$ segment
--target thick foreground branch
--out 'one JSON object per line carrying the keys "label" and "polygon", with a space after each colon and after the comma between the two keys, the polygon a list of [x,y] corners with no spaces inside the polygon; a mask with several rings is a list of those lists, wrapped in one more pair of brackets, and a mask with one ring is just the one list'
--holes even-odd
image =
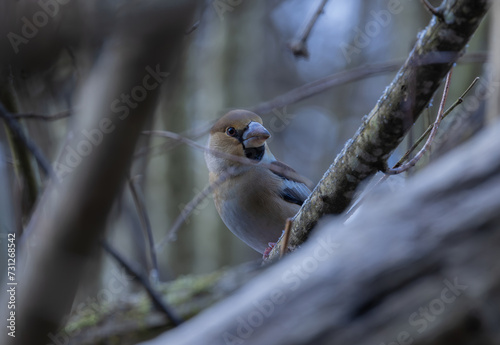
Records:
{"label": "thick foreground branch", "polygon": [[151,345],[170,344],[182,345],[197,344],[272,344],[277,345],[372,344],[500,344],[500,334],[500,234],[500,122],[495,127],[480,133],[472,140],[423,170],[409,181],[405,188],[397,193],[373,195],[347,225],[336,219],[324,223],[301,248],[269,268],[230,297],[175,329],[145,344]]}
{"label": "thick foreground branch", "polygon": [[[418,34],[418,39],[410,55],[393,81],[379,100],[375,107],[366,118],[353,138],[349,141],[330,167],[294,219],[290,240],[288,246],[291,251],[306,240],[310,231],[321,217],[326,214],[341,214],[351,202],[356,189],[362,181],[373,175],[385,165],[387,159],[399,144],[432,97],[446,74],[462,53],[467,43],[486,13],[489,5],[488,0],[449,0],[440,8],[443,20],[434,17],[426,29]],[[278,242],[269,256],[270,259],[278,258],[282,242]]]}

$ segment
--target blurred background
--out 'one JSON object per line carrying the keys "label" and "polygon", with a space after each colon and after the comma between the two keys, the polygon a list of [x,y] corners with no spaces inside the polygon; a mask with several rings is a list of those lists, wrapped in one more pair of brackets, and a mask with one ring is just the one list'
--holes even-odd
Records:
{"label": "blurred background", "polygon": [[[184,51],[162,86],[162,96],[152,121],[147,129],[166,130],[183,134],[205,145],[210,124],[229,110],[236,108],[250,109],[304,85],[333,74],[365,66],[388,62],[401,65],[410,52],[419,32],[430,22],[431,16],[417,0],[328,0],[307,41],[308,58],[294,56],[289,48],[290,42],[297,38],[323,1],[279,0],[240,1],[211,0],[201,2],[191,29],[185,34]],[[146,269],[152,268],[143,229],[149,222],[157,247],[159,278],[165,282],[184,274],[210,272],[224,266],[234,265],[261,257],[236,237],[223,225],[210,197],[197,204],[178,230],[175,241],[163,241],[186,206],[208,186],[208,174],[202,151],[160,137],[145,135],[140,140],[128,183],[116,203],[108,223],[107,235],[112,243],[131,260],[137,261]],[[75,96],[107,41],[107,15],[119,15],[121,6],[128,1],[103,0],[61,4],[57,16],[51,18],[27,44],[18,42],[17,49],[28,49],[40,64],[23,65],[21,57],[2,49],[1,100],[13,113],[57,116],[61,119],[19,118],[27,133],[52,163],[57,160],[78,116],[78,106]],[[316,183],[369,112],[398,71],[392,70],[330,88],[305,99],[269,109],[260,113],[272,135],[269,142],[274,155]],[[2,234],[16,228],[20,234],[44,185],[43,176],[32,161],[34,186],[16,171],[7,133],[2,125],[0,129],[0,206]],[[455,100],[475,77],[483,74],[489,27],[487,16],[468,47],[468,53],[478,53],[474,63],[459,64],[455,70],[449,101]],[[3,3],[0,7],[10,20],[0,24],[6,30],[23,25],[22,17],[16,17],[16,5]],[[425,115],[413,130],[413,140],[420,135],[429,119]],[[58,50],[57,59],[43,60],[46,49]],[[101,255],[97,252],[95,266],[102,266],[105,273],[110,262],[100,262]],[[73,41],[72,31],[84,33],[79,41]],[[434,114],[440,99],[436,99],[428,114]],[[57,32],[60,41],[49,41],[52,32]],[[471,106],[469,112],[481,112],[480,105]],[[451,126],[453,119],[446,119],[443,126]],[[34,13],[46,10],[34,6]],[[396,156],[407,146],[405,141]],[[83,14],[92,14],[87,21]],[[113,164],[113,156],[107,164]]]}

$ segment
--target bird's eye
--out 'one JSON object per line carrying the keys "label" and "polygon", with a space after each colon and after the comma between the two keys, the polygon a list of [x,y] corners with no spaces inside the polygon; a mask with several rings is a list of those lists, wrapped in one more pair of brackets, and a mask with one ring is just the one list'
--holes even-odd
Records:
{"label": "bird's eye", "polygon": [[236,129],[233,127],[228,127],[226,130],[226,134],[232,137],[236,135],[237,133]]}

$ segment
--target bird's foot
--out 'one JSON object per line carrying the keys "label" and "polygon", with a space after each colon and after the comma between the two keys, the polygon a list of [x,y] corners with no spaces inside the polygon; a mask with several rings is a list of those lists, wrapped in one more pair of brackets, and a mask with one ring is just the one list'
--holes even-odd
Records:
{"label": "bird's foot", "polygon": [[268,245],[270,247],[266,248],[266,249],[263,254],[263,259],[267,259],[270,253],[275,246],[276,244],[276,242],[269,242]]}

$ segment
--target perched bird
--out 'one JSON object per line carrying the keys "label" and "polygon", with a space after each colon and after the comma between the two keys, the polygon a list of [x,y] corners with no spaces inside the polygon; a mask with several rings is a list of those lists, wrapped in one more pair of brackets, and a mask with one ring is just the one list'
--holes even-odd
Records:
{"label": "perched bird", "polygon": [[[270,245],[277,241],[281,235],[287,218],[294,216],[310,193],[307,180],[301,177],[291,168],[281,162],[277,161],[269,149],[266,141],[271,135],[262,124],[262,120],[257,114],[244,110],[233,110],[222,117],[211,128],[209,140],[209,150],[205,155],[210,181],[213,185],[215,206],[225,225],[238,237],[251,247],[260,253],[267,254]],[[243,161],[245,157],[256,164],[246,165]]]}

